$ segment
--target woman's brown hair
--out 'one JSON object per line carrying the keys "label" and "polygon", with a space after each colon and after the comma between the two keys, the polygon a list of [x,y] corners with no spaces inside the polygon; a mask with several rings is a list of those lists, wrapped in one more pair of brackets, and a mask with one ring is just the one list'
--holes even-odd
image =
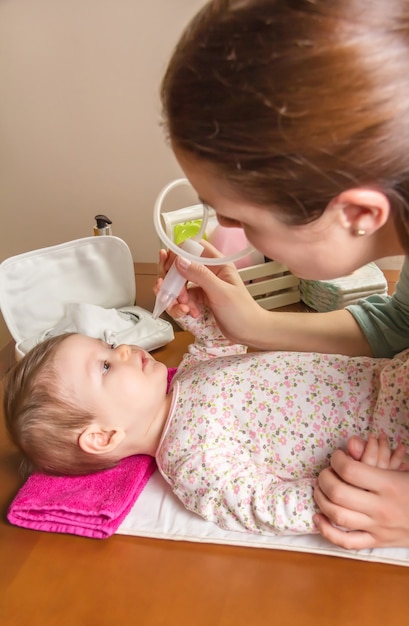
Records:
{"label": "woman's brown hair", "polygon": [[73,333],[67,333],[47,340],[37,345],[12,367],[4,381],[4,397],[3,401],[6,426],[11,439],[24,455],[26,468],[53,474],[76,475],[95,472],[116,465],[115,461],[84,452],[79,445],[78,437],[85,427],[93,421],[94,417],[91,413],[76,403],[64,386],[64,381],[58,377],[54,367],[54,361],[59,345]]}
{"label": "woman's brown hair", "polygon": [[331,200],[344,190],[352,187],[366,186],[383,191],[390,200],[395,221],[405,249],[409,253],[409,59],[409,2],[405,0],[266,0],[214,0],[207,3],[186,28],[169,63],[161,88],[164,122],[170,139],[175,146],[211,164],[236,194],[254,204],[269,207],[286,223],[301,224],[317,219]]}

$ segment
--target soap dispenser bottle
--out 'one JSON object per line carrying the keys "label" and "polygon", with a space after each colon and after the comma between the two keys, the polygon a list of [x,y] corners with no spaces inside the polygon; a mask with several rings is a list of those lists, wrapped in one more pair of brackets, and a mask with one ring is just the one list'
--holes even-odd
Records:
{"label": "soap dispenser bottle", "polygon": [[94,236],[112,235],[112,231],[111,226],[112,222],[107,216],[99,214],[95,216],[96,223],[94,226]]}

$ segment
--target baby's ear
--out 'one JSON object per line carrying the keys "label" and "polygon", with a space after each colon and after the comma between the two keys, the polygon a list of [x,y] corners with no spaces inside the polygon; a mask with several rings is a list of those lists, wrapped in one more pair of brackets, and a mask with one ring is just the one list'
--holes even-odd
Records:
{"label": "baby's ear", "polygon": [[78,441],[79,445],[84,452],[92,454],[102,454],[111,453],[119,444],[124,439],[125,433],[122,429],[112,430],[114,429],[105,429],[97,424],[91,424],[85,428],[80,435]]}

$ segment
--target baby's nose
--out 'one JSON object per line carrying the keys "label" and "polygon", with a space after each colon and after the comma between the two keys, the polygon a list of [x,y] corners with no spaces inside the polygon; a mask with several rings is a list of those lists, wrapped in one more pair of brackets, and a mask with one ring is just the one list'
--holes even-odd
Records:
{"label": "baby's nose", "polygon": [[130,346],[129,346],[125,344],[122,344],[115,348],[115,351],[119,356],[121,360],[125,361],[129,359],[131,352]]}

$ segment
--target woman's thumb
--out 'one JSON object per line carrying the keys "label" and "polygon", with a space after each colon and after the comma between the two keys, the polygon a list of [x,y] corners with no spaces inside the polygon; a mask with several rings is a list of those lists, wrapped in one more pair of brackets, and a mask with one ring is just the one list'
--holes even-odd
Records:
{"label": "woman's thumb", "polygon": [[217,279],[213,273],[204,265],[199,263],[193,263],[182,257],[176,257],[176,266],[181,275],[187,280],[196,284],[206,291],[206,289],[217,283]]}

